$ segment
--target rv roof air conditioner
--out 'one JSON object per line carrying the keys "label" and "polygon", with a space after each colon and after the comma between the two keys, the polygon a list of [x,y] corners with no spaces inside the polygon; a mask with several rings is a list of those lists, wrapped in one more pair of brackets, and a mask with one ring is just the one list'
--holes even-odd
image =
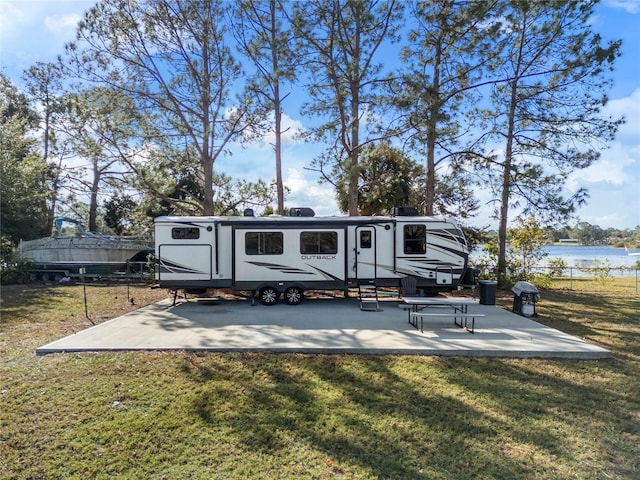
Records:
{"label": "rv roof air conditioner", "polygon": [[419,216],[419,213],[416,207],[393,207],[391,211],[391,215],[394,216]]}
{"label": "rv roof air conditioner", "polygon": [[294,217],[314,217],[315,213],[313,209],[306,207],[297,207],[295,208],[291,208],[289,212],[289,216]]}

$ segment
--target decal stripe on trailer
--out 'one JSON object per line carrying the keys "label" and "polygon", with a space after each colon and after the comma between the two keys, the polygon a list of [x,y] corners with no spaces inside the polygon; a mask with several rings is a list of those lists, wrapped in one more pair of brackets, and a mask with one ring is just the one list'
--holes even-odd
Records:
{"label": "decal stripe on trailer", "polygon": [[270,270],[274,270],[279,271],[283,273],[300,274],[311,274],[313,273],[297,268],[284,265],[275,264],[263,262],[250,261],[245,263],[257,266],[266,268]]}

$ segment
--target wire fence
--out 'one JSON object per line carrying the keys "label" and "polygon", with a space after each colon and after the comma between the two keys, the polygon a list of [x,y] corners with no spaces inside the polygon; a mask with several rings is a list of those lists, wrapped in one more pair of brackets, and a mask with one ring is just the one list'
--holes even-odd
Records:
{"label": "wire fence", "polygon": [[[591,291],[605,291],[613,288],[617,290],[636,293],[636,295],[640,293],[640,270],[636,268],[622,267],[604,267],[586,268],[568,267],[565,272],[553,272],[553,269],[541,267],[534,269],[544,275],[548,276],[552,279],[551,286],[559,288],[568,288],[572,290]],[[557,275],[557,273],[564,273],[564,275]]]}
{"label": "wire fence", "polygon": [[633,267],[612,267],[605,265],[593,267],[533,267],[529,269],[528,281],[541,288],[562,289],[589,292],[598,292],[613,291],[640,294],[640,269]]}

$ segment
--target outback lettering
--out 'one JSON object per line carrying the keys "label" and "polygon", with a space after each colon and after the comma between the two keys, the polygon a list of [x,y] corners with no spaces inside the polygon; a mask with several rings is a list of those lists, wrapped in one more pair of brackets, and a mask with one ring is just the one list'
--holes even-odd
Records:
{"label": "outback lettering", "polygon": [[330,260],[335,261],[337,256],[333,255],[302,255],[301,258],[303,260]]}

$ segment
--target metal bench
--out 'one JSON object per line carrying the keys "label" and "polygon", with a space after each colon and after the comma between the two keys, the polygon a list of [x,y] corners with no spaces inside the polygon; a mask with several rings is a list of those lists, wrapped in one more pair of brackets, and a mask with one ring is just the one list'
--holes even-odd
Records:
{"label": "metal bench", "polygon": [[[423,334],[424,317],[454,317],[454,324],[459,327],[465,329],[471,333],[474,333],[475,327],[475,319],[485,317],[485,314],[465,313],[456,312],[444,313],[438,313],[416,312],[414,311],[409,313],[411,321],[413,320],[412,324],[417,328],[418,318],[420,321],[420,330]],[[471,319],[471,328],[469,328],[469,319]],[[460,319],[460,323],[458,323],[458,319]]]}

